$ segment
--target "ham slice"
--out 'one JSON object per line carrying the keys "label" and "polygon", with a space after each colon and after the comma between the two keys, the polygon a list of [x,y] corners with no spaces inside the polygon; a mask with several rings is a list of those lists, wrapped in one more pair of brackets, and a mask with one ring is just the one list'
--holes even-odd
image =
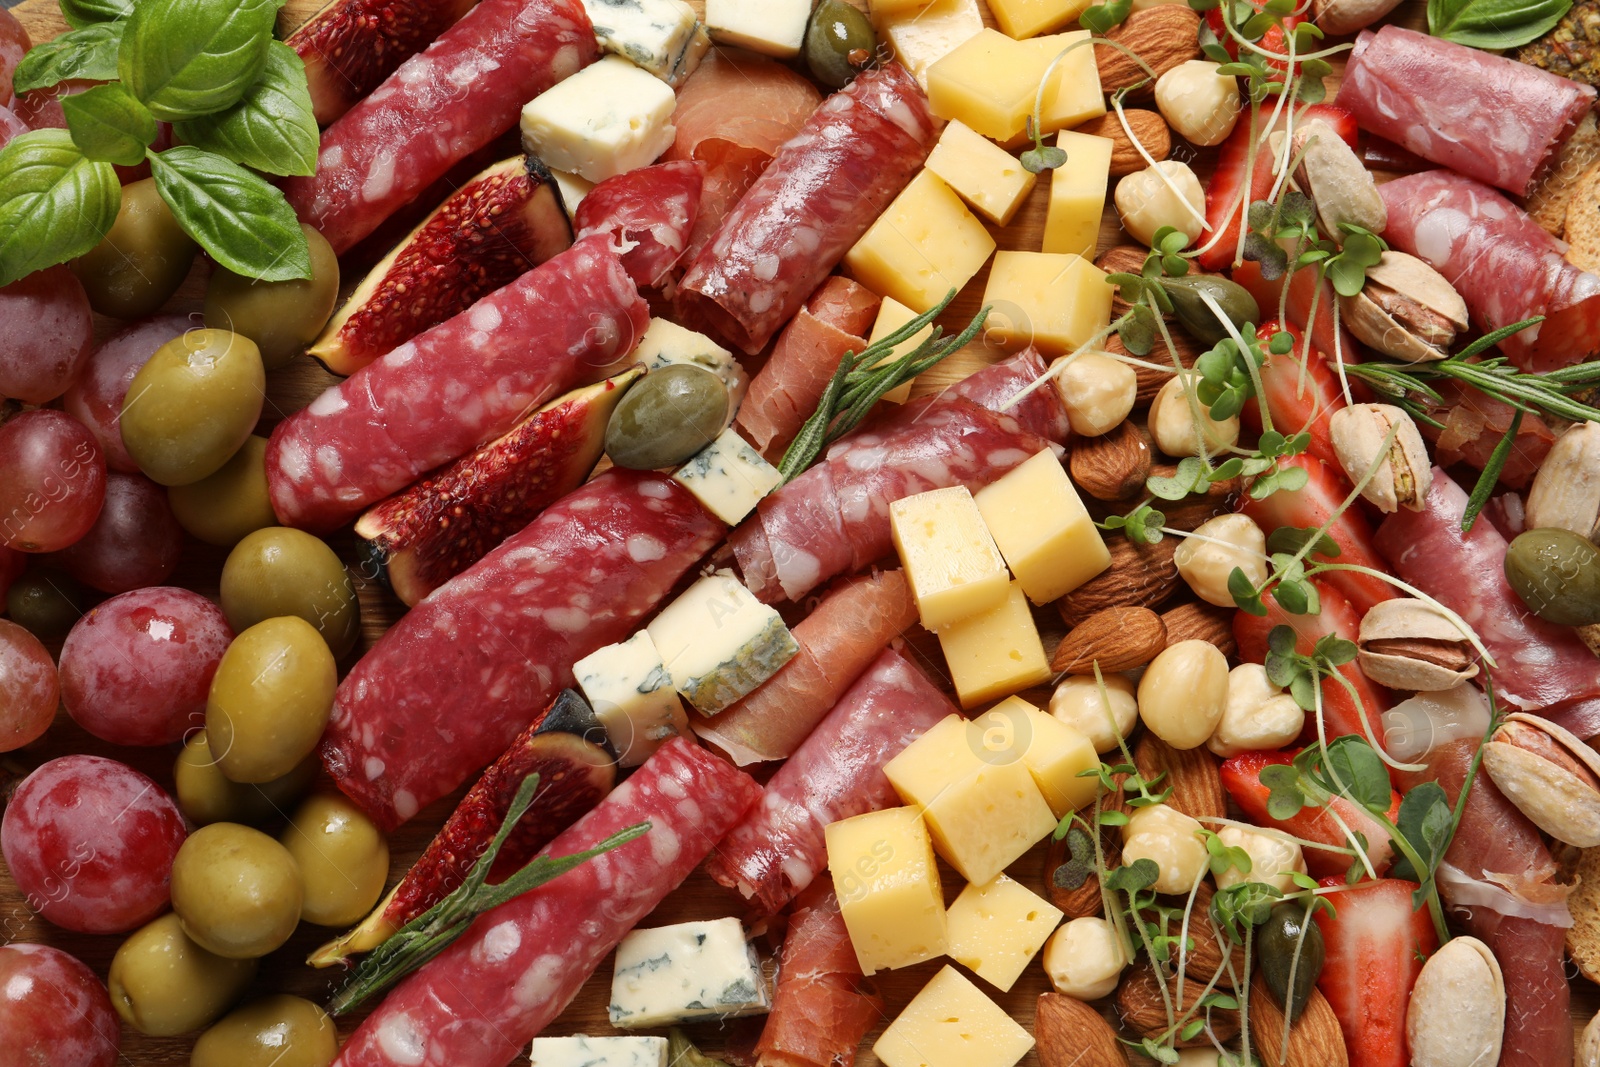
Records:
{"label": "ham slice", "polygon": [[759,1067],[853,1067],[858,1046],[882,1012],[883,1000],[863,977],[830,882],[817,882],[801,895],[789,919],[771,1011],[756,1048]]}

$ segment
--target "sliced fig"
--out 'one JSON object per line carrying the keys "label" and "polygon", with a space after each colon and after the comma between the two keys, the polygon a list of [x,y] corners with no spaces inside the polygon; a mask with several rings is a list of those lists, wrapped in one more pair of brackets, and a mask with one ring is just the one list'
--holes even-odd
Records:
{"label": "sliced fig", "polygon": [[572,226],[550,171],[535,157],[523,155],[506,159],[479,172],[433,211],[367,274],[308,351],[335,373],[347,375],[422,332],[468,308],[472,303],[567,248],[572,242]]}
{"label": "sliced fig", "polygon": [[433,590],[472,565],[560,497],[582,484],[599,460],[610,415],[628,387],[646,371],[637,364],[604,381],[574,390],[535,412],[500,437],[372,507],[359,518],[354,529],[366,542],[362,549],[401,600],[411,607]]}

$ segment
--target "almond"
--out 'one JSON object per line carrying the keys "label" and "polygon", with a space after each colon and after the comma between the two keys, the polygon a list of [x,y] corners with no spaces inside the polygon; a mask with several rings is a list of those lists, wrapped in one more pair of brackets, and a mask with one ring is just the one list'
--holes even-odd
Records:
{"label": "almond", "polygon": [[[1105,36],[1135,53],[1159,76],[1183,62],[1201,56],[1198,42],[1199,16],[1186,5],[1160,4],[1133,12],[1122,24],[1111,29]],[[1143,69],[1128,56],[1114,47],[1096,46],[1095,57],[1102,88],[1107,94],[1142,81],[1146,83],[1133,95],[1143,97],[1153,94],[1154,84]]]}
{"label": "almond", "polygon": [[1248,1006],[1252,1035],[1251,1046],[1267,1067],[1348,1067],[1349,1061],[1345,1043],[1337,1019],[1323,994],[1314,989],[1290,1032],[1287,1057],[1284,1053],[1285,1016],[1259,976],[1252,980]]}
{"label": "almond", "polygon": [[1144,666],[1167,646],[1165,629],[1157,613],[1142,607],[1113,607],[1099,612],[1075,626],[1058,645],[1051,662],[1051,669],[1056,673],[1092,674],[1097,663],[1102,673],[1119,673]]}
{"label": "almond", "polygon": [[1153,461],[1152,449],[1137,425],[1125,419],[1121,424],[1105,434],[1076,441],[1069,456],[1069,470],[1072,480],[1090,496],[1103,501],[1127,500],[1142,493]]}
{"label": "almond", "polygon": [[1039,997],[1034,1028],[1040,1067],[1127,1067],[1129,1060],[1113,1028],[1094,1008],[1083,1002],[1058,993],[1044,993]]}
{"label": "almond", "polygon": [[1166,630],[1169,645],[1184,640],[1203,640],[1213,644],[1229,658],[1236,656],[1238,649],[1232,626],[1235,611],[1198,602],[1176,606],[1161,615]]}
{"label": "almond", "polygon": [[1147,730],[1141,736],[1133,751],[1134,764],[1147,783],[1163,772],[1167,775],[1151,790],[1157,792],[1170,788],[1173,792],[1165,803],[1196,819],[1225,817],[1227,813],[1225,796],[1221,781],[1218,758],[1204,747],[1185,750],[1175,749]]}
{"label": "almond", "polygon": [[[1168,333],[1173,343],[1172,350],[1158,334],[1150,354],[1135,357],[1145,362],[1163,367],[1170,366],[1174,348],[1182,366],[1191,368],[1196,360],[1206,350],[1180,328],[1170,325]],[[1175,376],[1170,370],[1157,370],[1135,364],[1133,368],[1137,376],[1136,405],[1148,405],[1164,385]],[[1112,334],[1102,344],[1103,351],[1115,355],[1130,355],[1119,334]]]}
{"label": "almond", "polygon": [[1135,147],[1134,140],[1144,147],[1152,159],[1159,161],[1169,158],[1171,151],[1171,133],[1164,119],[1157,112],[1139,109],[1124,109],[1127,125],[1126,129],[1114,112],[1075,127],[1074,132],[1107,138],[1113,142],[1109,174],[1114,177],[1123,176],[1143,169],[1149,164]]}
{"label": "almond", "polygon": [[[1171,1026],[1157,976],[1146,958],[1126,971],[1115,995],[1115,1003],[1125,1025],[1144,1037],[1161,1038]],[[1167,991],[1176,1014],[1181,1016],[1197,1005],[1206,983],[1185,979],[1181,1005],[1174,978],[1167,980]],[[1214,1008],[1209,1011],[1210,1027],[1219,1041],[1227,1042],[1237,1035],[1240,1028],[1238,1010]],[[1178,1047],[1210,1046],[1210,1038],[1203,1030],[1188,1041],[1177,1040]],[[1255,998],[1250,1001],[1252,1033],[1255,1027]],[[1207,1018],[1206,1011],[1197,1011],[1196,1017]]]}
{"label": "almond", "polygon": [[1106,541],[1112,563],[1105,571],[1057,601],[1057,609],[1070,627],[1107,608],[1127,606],[1155,608],[1170,598],[1176,590],[1180,580],[1174,561],[1177,544],[1176,538],[1168,537],[1156,544],[1135,545],[1123,536],[1113,536]]}

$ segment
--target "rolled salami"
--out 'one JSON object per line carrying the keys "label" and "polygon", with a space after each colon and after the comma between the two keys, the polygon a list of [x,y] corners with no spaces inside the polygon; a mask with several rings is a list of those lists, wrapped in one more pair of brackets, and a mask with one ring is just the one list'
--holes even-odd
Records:
{"label": "rolled salami", "polygon": [[642,167],[602,181],[587,193],[572,217],[576,240],[598,233],[610,238],[626,269],[641,289],[658,285],[684,254],[699,211],[702,195],[702,165],[690,159]]}
{"label": "rolled salami", "polygon": [[398,986],[352,1035],[335,1063],[341,1067],[502,1067],[526,1052],[527,1043],[563,1011],[610,951],[698,866],[716,843],[759,797],[760,789],[748,776],[684,739],[670,739],[600,805],[554,840],[542,854],[556,856],[579,852],[632,825],[648,820],[650,832],[482,915],[462,938]]}
{"label": "rolled salami", "polygon": [[884,1003],[863,977],[829,879],[812,885],[798,898],[785,935],[772,1007],[756,1048],[759,1067],[853,1067],[859,1044],[880,1017]]}

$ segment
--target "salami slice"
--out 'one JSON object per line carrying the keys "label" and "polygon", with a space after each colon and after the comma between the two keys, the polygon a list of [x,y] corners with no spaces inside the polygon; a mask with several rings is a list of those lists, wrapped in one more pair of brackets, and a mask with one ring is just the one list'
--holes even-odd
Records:
{"label": "salami slice", "polygon": [[727,217],[687,271],[682,284],[686,308],[735,347],[751,354],[759,352],[885,209],[926,159],[938,134],[924,93],[904,67],[891,63],[862,74],[822,104],[775,157]]}
{"label": "salami slice", "polygon": [[484,0],[422,52],[408,59],[374,91],[323,132],[315,176],[288,178],[282,188],[301,219],[320,230],[338,254],[348,250],[462,159],[513,126],[524,103],[598,59],[599,51],[592,25],[581,0]]}
{"label": "salami slice", "polygon": [[553,856],[577,853],[634,824],[649,821],[649,832],[481,916],[461,939],[398,986],[352,1035],[335,1063],[341,1067],[502,1067],[525,1053],[529,1041],[560,1014],[619,941],[697,867],[717,842],[759,797],[760,789],[748,776],[680,737],[669,740],[593,811],[554,840],[543,852]]}
{"label": "salami slice", "polygon": [[693,161],[675,161],[637,169],[602,181],[587,193],[572,218],[577,240],[598,233],[610,238],[626,269],[641,289],[659,285],[685,253],[700,207],[703,182],[701,165]]}
{"label": "salami slice", "polygon": [[320,755],[336,783],[386,829],[396,827],[495,758],[560,689],[573,685],[572,663],[602,646],[626,638],[686,571],[718,543],[726,529],[686,490],[668,478],[613,468],[566,496],[464,573],[446,583],[399,620],[359,662],[339,687]]}
{"label": "salami slice", "polygon": [[892,648],[882,652],[766,786],[762,801],[729,835],[708,866],[708,873],[721,884],[738,890],[768,914],[779,911],[827,867],[824,827],[833,822],[900,803],[883,770],[884,765],[926,730],[958,709],[920,670]]}
{"label": "salami slice", "polygon": [[[1442,405],[1426,400],[1428,412],[1443,428],[1419,420],[1418,429],[1434,446],[1434,459],[1447,468],[1457,462],[1464,462],[1478,470],[1483,470],[1517,414],[1511,406],[1459,381],[1446,380],[1431,384],[1443,401]],[[1525,491],[1554,444],[1556,434],[1539,415],[1525,412],[1500,474],[1501,485]]]}
{"label": "salami slice", "polygon": [[1566,245],[1547,233],[1515,204],[1484,184],[1441,169],[1403,177],[1378,187],[1387,207],[1388,224],[1383,236],[1393,247],[1418,256],[1440,271],[1465,299],[1475,324],[1485,332],[1541,314],[1546,320],[1501,342],[1499,347],[1519,368],[1539,373],[1586,360],[1600,350],[1600,279],[1565,261]]}
{"label": "salami slice", "polygon": [[1431,162],[1521,196],[1527,194],[1597,99],[1594,88],[1508,58],[1393,25],[1360,33],[1349,58],[1336,103],[1354,113],[1362,129],[1380,135]]}
{"label": "salami slice", "polygon": [[281,523],[319,532],[334,529],[370,504],[409,485],[418,476],[503,433],[534,408],[594,375],[595,370],[629,351],[648,323],[648,308],[605,237],[590,237],[366,366],[281,423],[271,437],[266,460],[271,498]]}
{"label": "salami slice", "polygon": [[828,880],[813,884],[799,898],[789,918],[772,1007],[756,1048],[759,1067],[853,1067],[859,1044],[879,1018],[884,1002],[862,975],[834,890]]}

